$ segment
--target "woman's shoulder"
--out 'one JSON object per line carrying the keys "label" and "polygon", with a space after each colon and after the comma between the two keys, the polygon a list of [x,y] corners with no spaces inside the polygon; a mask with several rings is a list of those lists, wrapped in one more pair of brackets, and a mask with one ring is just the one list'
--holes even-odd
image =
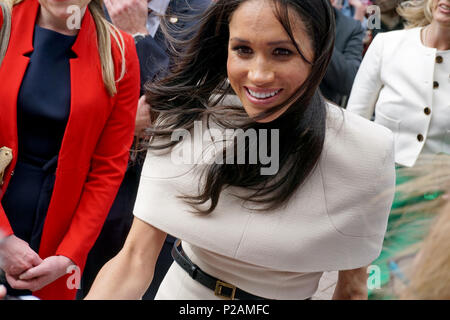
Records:
{"label": "woman's shoulder", "polygon": [[392,201],[395,184],[395,168],[393,135],[391,131],[364,118],[329,104],[328,111],[328,122],[324,148],[319,165],[328,212],[335,228],[345,235],[361,237],[379,235],[381,244],[387,218]]}
{"label": "woman's shoulder", "polygon": [[135,43],[133,37],[129,34],[117,28],[116,27],[117,32],[121,35],[124,41],[125,46],[135,46]]}
{"label": "woman's shoulder", "polygon": [[123,69],[123,60],[125,63],[125,69],[124,78],[140,78],[139,60],[136,49],[135,43],[133,37],[129,34],[111,25],[110,24],[111,30],[111,48],[114,64],[115,69],[115,73],[118,75],[122,74]]}
{"label": "woman's shoulder", "polygon": [[381,42],[389,44],[389,46],[392,46],[397,47],[401,46],[403,42],[408,41],[409,41],[416,38],[420,32],[420,27],[415,28],[398,30],[391,31],[377,34],[373,41],[373,45],[375,43],[379,43]]}
{"label": "woman's shoulder", "polygon": [[383,126],[379,125],[360,116],[354,113],[341,108],[328,102],[327,109],[327,124],[325,144],[325,148],[341,146],[345,148],[353,147],[362,151],[367,149],[370,150],[382,152],[391,149],[393,144],[393,135],[392,131]]}
{"label": "woman's shoulder", "polygon": [[135,44],[133,37],[129,34],[117,28],[110,24],[111,30],[111,45],[114,57],[116,59],[122,56],[121,50],[124,49],[124,54],[127,60],[130,59],[135,60],[135,62],[139,62],[138,61]]}
{"label": "woman's shoulder", "polygon": [[394,168],[394,140],[393,133],[388,129],[364,118],[333,105],[329,104],[328,107],[327,126],[323,154],[321,160],[321,165],[324,169],[328,168],[343,170],[350,176],[363,176],[367,178],[375,178],[380,175],[384,175],[389,171]]}
{"label": "woman's shoulder", "polygon": [[412,35],[417,33],[420,31],[421,27],[415,27],[413,28],[409,28],[405,29],[395,30],[379,33],[378,33],[377,37],[379,36],[387,38],[398,38],[412,36]]}

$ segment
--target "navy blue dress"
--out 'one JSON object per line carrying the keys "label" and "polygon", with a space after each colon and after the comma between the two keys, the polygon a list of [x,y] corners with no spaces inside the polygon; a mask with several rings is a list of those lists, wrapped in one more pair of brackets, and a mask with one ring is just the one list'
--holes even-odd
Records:
{"label": "navy blue dress", "polygon": [[22,82],[17,101],[18,149],[18,161],[9,185],[2,200],[2,205],[8,218],[15,235],[30,244],[30,248],[38,252],[44,223],[54,185],[57,160],[70,112],[71,83],[70,78],[70,67],[69,60],[74,54],[71,49],[76,37],[63,35],[54,31],[42,28],[36,25],[33,40],[34,51],[29,55],[30,61]]}

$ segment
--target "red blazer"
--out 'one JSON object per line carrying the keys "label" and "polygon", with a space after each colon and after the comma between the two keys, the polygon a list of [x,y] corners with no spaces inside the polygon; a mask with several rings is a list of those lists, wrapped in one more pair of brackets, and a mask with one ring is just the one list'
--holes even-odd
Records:
{"label": "red blazer", "polygon": [[[86,9],[78,36],[72,48],[77,57],[70,60],[71,86],[71,111],[59,155],[55,184],[43,231],[39,253],[42,259],[54,255],[62,255],[72,259],[82,271],[88,254],[98,236],[123,178],[126,168],[133,136],[136,111],[139,97],[139,86],[140,80],[139,65],[134,42],[131,36],[123,33],[126,49],[126,75],[118,84],[118,92],[113,98],[109,95],[103,83],[99,53],[97,47],[96,27],[91,13]],[[26,0],[14,7],[12,15],[12,29],[8,50],[0,68],[0,146],[10,147],[13,151],[14,158],[6,172],[5,182],[0,191],[0,200],[7,187],[17,161],[18,151],[17,124],[17,97],[29,60],[25,54],[33,51],[33,32],[39,6],[38,0]],[[77,290],[67,288],[68,274],[33,294],[43,299],[74,299]],[[0,204],[0,228],[8,235],[14,233]],[[120,73],[121,59],[113,39],[113,53],[116,69],[116,78]],[[3,21],[0,9],[0,26]]]}

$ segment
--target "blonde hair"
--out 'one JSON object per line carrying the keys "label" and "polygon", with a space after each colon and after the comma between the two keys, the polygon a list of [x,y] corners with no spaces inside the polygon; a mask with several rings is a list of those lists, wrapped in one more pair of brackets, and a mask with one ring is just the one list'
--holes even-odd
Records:
{"label": "blonde hair", "polygon": [[[399,200],[406,200],[410,198],[426,195],[432,195],[443,191],[450,190],[450,155],[442,154],[437,155],[424,155],[417,162],[414,167],[399,169],[397,172],[400,176],[413,177],[414,179],[402,184],[396,186]],[[437,209],[441,207],[446,201],[441,197],[429,197],[434,199],[427,201],[421,201],[420,203],[414,204],[400,208],[393,212],[397,213],[422,212],[435,214]]]}
{"label": "blonde hair", "polygon": [[[105,19],[103,13],[103,0],[92,0],[88,6],[94,20],[96,26],[98,42],[98,48],[101,63],[102,75],[105,87],[110,95],[113,96],[117,93],[117,88],[116,83],[120,81],[124,76],[126,71],[125,54],[125,45],[124,40],[119,30]],[[0,32],[0,65],[5,55],[9,43],[11,27],[11,13],[13,6],[23,1],[24,0],[0,0],[0,5],[3,12],[3,26]],[[120,75],[116,81],[115,67],[112,50],[111,37],[113,38],[120,52],[121,58],[121,64]]]}
{"label": "blonde hair", "polygon": [[424,157],[412,168],[405,168],[398,171],[402,175],[411,176],[416,178],[398,186],[396,190],[406,197],[413,197],[425,194],[435,194],[434,200],[425,201],[406,207],[402,213],[406,216],[414,212],[424,212],[432,215],[433,221],[423,241],[414,247],[419,250],[409,275],[409,284],[401,289],[397,294],[402,299],[450,299],[450,203],[446,192],[450,192],[450,156],[442,154]]}
{"label": "blonde hair", "polygon": [[434,0],[410,0],[404,2],[400,4],[397,10],[398,14],[403,17],[406,21],[406,28],[410,28],[421,27],[429,25],[433,19],[432,6]]}
{"label": "blonde hair", "polygon": [[450,207],[450,203],[447,203],[436,218],[427,236],[423,242],[414,264],[409,278],[410,280],[409,285],[404,288],[399,294],[400,299],[418,299],[422,300],[429,299],[450,299]]}
{"label": "blonde hair", "polygon": [[3,60],[5,56],[9,41],[11,28],[10,10],[12,6],[11,1],[9,0],[0,0],[0,9],[2,12],[3,20],[3,24],[0,29],[0,67],[1,65]]}

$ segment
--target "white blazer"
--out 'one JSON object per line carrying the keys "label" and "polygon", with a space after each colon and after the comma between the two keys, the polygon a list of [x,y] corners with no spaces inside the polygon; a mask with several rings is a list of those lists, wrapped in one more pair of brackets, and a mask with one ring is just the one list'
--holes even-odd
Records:
{"label": "white blazer", "polygon": [[[367,52],[355,79],[347,109],[370,120],[375,110],[375,122],[389,128],[394,134],[396,163],[409,167],[414,165],[421,153],[430,153],[449,152],[450,132],[450,65],[450,51],[443,51],[439,52],[435,49],[426,47],[422,44],[420,34],[421,27],[407,30],[395,31],[377,35]],[[439,75],[440,79],[439,88],[433,90],[433,85]]]}
{"label": "white blazer", "polygon": [[[285,207],[269,212],[255,212],[250,204],[237,199],[233,194],[242,195],[249,191],[242,188],[229,188],[224,191],[214,212],[206,216],[196,214],[177,196],[198,193],[200,173],[190,165],[175,165],[170,158],[184,148],[185,139],[169,155],[149,150],[145,161],[134,211],[136,217],[166,232],[184,240],[196,251],[194,262],[215,276],[255,294],[276,299],[287,299],[309,297],[318,285],[318,277],[297,274],[352,269],[368,265],[380,254],[394,193],[395,181],[393,137],[389,130],[335,106],[328,107],[327,128],[324,149],[317,167]],[[205,145],[213,145],[212,140],[208,135],[203,135]],[[278,279],[273,286],[266,286],[271,279]],[[208,153],[205,147],[199,155]]]}

